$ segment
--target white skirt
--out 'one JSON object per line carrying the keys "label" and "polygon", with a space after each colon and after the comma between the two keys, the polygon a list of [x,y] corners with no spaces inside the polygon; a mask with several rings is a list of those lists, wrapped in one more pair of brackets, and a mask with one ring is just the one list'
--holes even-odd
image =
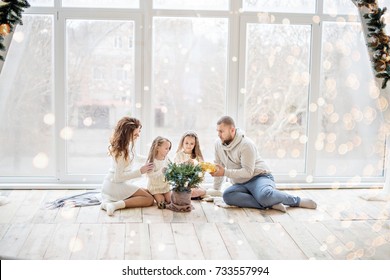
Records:
{"label": "white skirt", "polygon": [[140,187],[137,186],[130,180],[118,183],[112,182],[112,175],[110,174],[104,179],[102,189],[102,200],[105,202],[113,202],[121,200],[124,200],[132,196]]}

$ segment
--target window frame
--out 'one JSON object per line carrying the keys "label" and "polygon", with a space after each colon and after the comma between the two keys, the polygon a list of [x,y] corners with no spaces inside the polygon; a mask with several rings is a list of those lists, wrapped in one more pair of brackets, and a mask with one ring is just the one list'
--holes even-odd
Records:
{"label": "window frame", "polygon": [[[111,20],[131,20],[135,22],[135,40],[132,45],[135,49],[135,102],[142,105],[136,108],[135,117],[140,118],[144,125],[141,138],[137,146],[138,152],[142,154],[147,154],[147,145],[153,138],[153,131],[147,127],[152,127],[154,120],[151,114],[152,106],[151,98],[152,94],[152,34],[151,29],[154,17],[227,17],[229,28],[226,95],[226,114],[236,119],[237,126],[245,128],[245,121],[243,117],[244,105],[244,99],[239,89],[245,88],[245,49],[246,23],[258,23],[258,12],[241,11],[242,1],[230,0],[229,11],[214,11],[202,10],[196,11],[182,10],[152,9],[153,0],[141,0],[137,9],[93,8],[77,8],[61,7],[60,1],[54,1],[54,7],[33,7],[26,10],[26,14],[46,14],[54,16],[53,58],[54,62],[54,112],[56,121],[55,126],[55,146],[56,174],[55,178],[33,177],[0,177],[0,186],[17,186],[40,187],[42,182],[47,186],[60,187],[64,185],[70,188],[84,186],[88,188],[98,187],[105,174],[86,174],[82,175],[68,174],[66,170],[66,141],[59,137],[61,128],[66,126],[66,49],[66,20],[70,19]],[[314,112],[308,111],[308,140],[306,146],[306,173],[299,174],[293,179],[286,174],[278,174],[277,169],[274,173],[278,183],[292,188],[306,186],[317,188],[332,187],[332,184],[350,186],[371,186],[384,182],[384,176],[376,177],[361,177],[361,181],[356,184],[348,177],[319,177],[314,174],[316,161],[315,152],[315,138],[319,130],[316,125],[318,117],[318,110]],[[316,102],[320,94],[322,21],[335,21],[334,17],[323,13],[324,0],[317,0],[316,10],[315,14],[279,13],[267,13],[275,17],[275,23],[282,23],[283,18],[288,18],[292,24],[310,24],[312,28],[312,35],[310,65],[310,78],[308,104]],[[356,20],[346,15],[337,15],[353,23]],[[320,16],[321,22],[313,23],[313,16]],[[313,176],[313,181],[306,182],[307,176]],[[128,48],[127,43],[123,41],[123,47]],[[360,22],[357,16],[356,21]]]}

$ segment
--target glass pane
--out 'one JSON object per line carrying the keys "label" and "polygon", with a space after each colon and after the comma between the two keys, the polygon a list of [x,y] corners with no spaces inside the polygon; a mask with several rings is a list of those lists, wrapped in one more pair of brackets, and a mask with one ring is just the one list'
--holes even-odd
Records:
{"label": "glass pane", "polygon": [[67,47],[67,126],[61,132],[61,136],[67,140],[67,173],[106,173],[108,166],[107,148],[111,130],[115,125],[117,120],[127,114],[133,115],[135,106],[134,101],[135,82],[134,73],[134,21],[79,20],[66,20]]}
{"label": "glass pane", "polygon": [[101,8],[139,8],[139,0],[98,0],[100,1],[92,0],[62,0],[62,5],[65,7],[80,7]]}
{"label": "glass pane", "polygon": [[54,132],[53,83],[53,16],[31,15],[24,14],[23,19],[24,25],[17,25],[0,77],[0,176],[55,176]]}
{"label": "glass pane", "polygon": [[245,97],[245,129],[247,134],[260,148],[260,153],[267,161],[272,169],[279,173],[305,172],[305,155],[307,138],[308,98],[310,75],[309,71],[311,31],[311,26],[252,24],[247,24],[246,72],[246,89],[240,90]]}
{"label": "glass pane", "polygon": [[54,5],[54,0],[28,0],[28,2],[31,6],[32,7],[53,7]]}
{"label": "glass pane", "polygon": [[[353,3],[353,1],[349,0],[324,0],[324,6],[323,10],[325,14],[328,14],[336,16],[339,15],[358,15],[358,9]],[[383,6],[389,7],[390,1],[388,0],[378,0],[378,6],[381,7],[385,7]]]}
{"label": "glass pane", "polygon": [[153,93],[154,131],[151,135],[164,135],[172,141],[174,154],[181,136],[187,130],[194,130],[198,133],[203,154],[207,160],[214,160],[213,143],[217,136],[216,131],[216,122],[225,112],[226,77],[227,69],[228,20],[216,18],[154,18],[153,33]]}
{"label": "glass pane", "polygon": [[243,7],[244,11],[252,11],[275,12],[298,13],[315,13],[315,7],[316,1],[312,0],[292,0],[294,1],[288,0],[243,0]]}
{"label": "glass pane", "polygon": [[379,90],[375,85],[372,68],[368,58],[366,45],[362,35],[360,23],[342,25],[325,22],[323,28],[321,90],[321,97],[317,102],[320,117],[318,125],[319,132],[316,138],[315,148],[317,152],[316,176],[338,176],[342,177],[355,176],[382,176],[384,149],[383,113],[379,108],[387,109],[384,97],[379,97]]}
{"label": "glass pane", "polygon": [[334,16],[341,15],[358,15],[358,10],[351,0],[324,0],[324,6],[323,11],[325,14],[329,14]]}
{"label": "glass pane", "polygon": [[198,10],[228,10],[229,8],[229,0],[212,0],[214,1],[206,0],[199,0],[195,1],[193,0],[153,0],[153,8],[158,9],[175,9]]}

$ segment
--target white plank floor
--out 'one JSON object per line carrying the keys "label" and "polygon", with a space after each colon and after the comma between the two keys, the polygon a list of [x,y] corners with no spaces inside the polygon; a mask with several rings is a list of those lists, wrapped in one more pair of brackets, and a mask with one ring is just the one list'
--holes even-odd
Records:
{"label": "white plank floor", "polygon": [[169,259],[194,260],[265,259],[269,260],[332,259],[350,260],[355,259],[390,259],[390,202],[366,201],[359,196],[366,194],[375,194],[378,190],[357,189],[351,190],[327,190],[300,190],[288,192],[315,199],[319,206],[317,210],[289,208],[287,214],[272,210],[261,211],[256,209],[220,208],[209,202],[193,201],[194,211],[187,213],[178,213],[167,210],[160,210],[155,207],[119,210],[111,218],[97,206],[76,208],[68,207],[52,210],[44,209],[44,203],[66,195],[83,193],[83,190],[12,190],[2,191],[2,195],[8,196],[11,202],[0,207],[0,256],[4,259],[10,259],[111,260],[124,259],[159,260]]}

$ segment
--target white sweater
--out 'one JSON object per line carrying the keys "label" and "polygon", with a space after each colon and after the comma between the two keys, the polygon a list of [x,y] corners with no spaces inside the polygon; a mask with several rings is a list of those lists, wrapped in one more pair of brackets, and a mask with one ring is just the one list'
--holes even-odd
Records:
{"label": "white sweater", "polygon": [[[184,163],[192,159],[192,157],[191,159],[191,154],[187,154],[182,150],[178,152],[177,152],[175,156],[174,161],[176,163]],[[198,158],[194,159],[192,160],[195,160],[197,162],[201,161]]]}
{"label": "white sweater", "polygon": [[[145,161],[145,157],[140,156],[135,153],[134,154],[134,158],[130,159],[126,161],[123,156],[119,156],[116,160],[112,160],[112,166],[109,171],[112,177],[112,182],[116,183],[120,183],[129,180],[137,178],[142,176],[142,174],[140,168],[134,168],[136,164],[140,164],[143,161]],[[129,155],[131,158],[131,152],[130,150]]]}
{"label": "white sweater", "polygon": [[[237,127],[235,137],[229,145],[224,145],[219,138],[215,143],[215,162],[225,167],[225,171],[224,176],[229,177],[232,184],[241,183],[245,183],[255,176],[261,174],[266,174],[271,173],[270,169],[258,153],[256,146],[250,138],[246,137]],[[214,189],[220,189],[223,181],[223,176],[221,177],[214,177]]]}
{"label": "white sweater", "polygon": [[148,179],[149,177],[147,188],[150,192],[152,195],[157,194],[162,194],[168,192],[169,192],[170,188],[168,182],[165,181],[164,169],[169,166],[168,165],[170,161],[167,156],[164,160],[160,160],[154,159],[154,170],[151,172],[147,173]]}

